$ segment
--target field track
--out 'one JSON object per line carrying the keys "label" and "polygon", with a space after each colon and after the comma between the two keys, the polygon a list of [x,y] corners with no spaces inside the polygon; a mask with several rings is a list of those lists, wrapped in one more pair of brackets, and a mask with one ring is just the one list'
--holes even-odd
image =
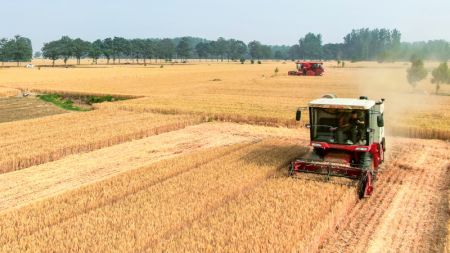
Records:
{"label": "field track", "polygon": [[357,203],[355,207],[350,211],[345,220],[331,235],[321,248],[320,252],[443,252],[447,233],[446,223],[449,218],[448,201],[448,191],[450,183],[450,168],[448,162],[450,158],[450,146],[447,142],[396,138],[390,148],[390,159],[379,178],[374,195],[370,198]]}

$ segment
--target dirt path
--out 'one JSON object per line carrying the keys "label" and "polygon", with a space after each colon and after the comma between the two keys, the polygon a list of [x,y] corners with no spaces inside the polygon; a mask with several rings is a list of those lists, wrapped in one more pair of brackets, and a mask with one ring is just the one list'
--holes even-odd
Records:
{"label": "dirt path", "polygon": [[245,142],[250,142],[262,139],[269,136],[277,136],[296,135],[300,137],[307,134],[297,130],[278,128],[271,128],[230,123],[205,123],[187,128],[117,145],[87,153],[72,155],[57,161],[35,166],[25,169],[0,175],[0,211],[24,205],[35,200],[52,196],[68,190],[77,188],[83,185],[95,182],[123,172],[147,166],[161,160],[212,147],[222,146]]}
{"label": "dirt path", "polygon": [[430,141],[396,138],[392,142],[389,155],[390,161],[386,163],[384,170],[377,181],[375,193],[371,198],[358,202],[348,215],[345,221],[333,233],[321,248],[320,252],[442,252],[445,245],[445,237],[447,233],[446,222],[448,218],[447,192],[450,182],[450,178],[448,166],[450,144],[439,141]]}

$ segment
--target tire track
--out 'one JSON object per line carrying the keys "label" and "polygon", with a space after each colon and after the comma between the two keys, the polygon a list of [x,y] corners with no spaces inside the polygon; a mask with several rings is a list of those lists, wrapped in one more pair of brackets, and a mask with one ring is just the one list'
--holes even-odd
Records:
{"label": "tire track", "polygon": [[[443,250],[444,239],[442,235],[442,231],[446,234],[445,220],[447,210],[445,200],[446,191],[441,190],[447,188],[450,180],[443,157],[449,157],[445,153],[449,146],[444,142],[414,140],[408,139],[395,139],[395,144],[389,156],[393,161],[385,163],[386,169],[379,176],[373,197],[359,201],[338,228],[332,232],[328,240],[323,243],[320,252],[410,252],[414,251],[427,252],[439,252]],[[419,158],[413,163],[408,163],[415,157]]]}

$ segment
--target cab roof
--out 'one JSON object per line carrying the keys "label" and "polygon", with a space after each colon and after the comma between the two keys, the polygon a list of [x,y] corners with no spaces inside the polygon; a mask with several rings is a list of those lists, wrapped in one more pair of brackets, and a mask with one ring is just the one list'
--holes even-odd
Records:
{"label": "cab roof", "polygon": [[376,102],[373,100],[360,99],[344,98],[321,98],[311,101],[309,104],[310,107],[321,108],[328,108],[349,109],[368,109],[372,108],[375,104]]}

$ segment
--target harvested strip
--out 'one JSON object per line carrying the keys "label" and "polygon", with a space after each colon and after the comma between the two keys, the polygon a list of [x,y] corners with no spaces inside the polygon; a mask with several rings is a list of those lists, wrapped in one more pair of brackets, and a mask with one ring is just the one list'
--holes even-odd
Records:
{"label": "harvested strip", "polygon": [[128,141],[178,129],[200,122],[200,118],[184,115],[164,115],[149,113],[138,113],[116,110],[99,110],[83,113],[74,113],[55,115],[43,118],[0,124],[0,159],[0,174],[56,160],[68,155],[78,153],[90,151]]}
{"label": "harvested strip", "polygon": [[376,189],[372,197],[358,203],[347,216],[347,221],[342,224],[339,229],[332,232],[321,250],[326,252],[442,252],[445,247],[445,236],[447,232],[446,222],[449,218],[447,198],[447,193],[450,182],[449,159],[450,144],[442,141],[395,138],[391,138],[392,147],[388,147],[390,160],[386,165],[376,184]]}
{"label": "harvested strip", "polygon": [[247,194],[243,193],[239,197],[213,212],[205,218],[197,220],[190,226],[176,233],[170,235],[159,242],[156,248],[149,249],[150,252],[281,252],[312,252],[316,250],[319,241],[324,232],[332,228],[349,207],[355,202],[354,188],[332,184],[286,178],[275,178],[267,181],[252,192]]}
{"label": "harvested strip", "polygon": [[[289,142],[267,141],[259,144],[255,144],[197,167],[197,163],[188,162],[174,158],[170,164],[163,162],[161,166],[156,165],[147,169],[147,173],[158,169],[167,170],[177,170],[189,169],[184,173],[164,180],[157,184],[142,187],[136,192],[110,201],[99,207],[47,226],[35,226],[43,215],[47,221],[60,220],[59,213],[70,213],[81,208],[75,205],[65,205],[74,197],[69,193],[43,203],[37,203],[37,210],[33,205],[6,213],[0,218],[2,251],[24,251],[34,252],[50,248],[54,251],[81,251],[85,252],[142,250],[151,247],[158,240],[169,232],[174,231],[218,208],[226,201],[242,191],[253,187],[273,173],[281,166],[298,154],[298,147]],[[103,194],[102,182],[89,186],[89,194],[84,195],[84,203],[98,202]],[[147,184],[147,179],[134,178],[134,185]],[[210,152],[201,155],[202,159],[214,157],[216,154]],[[28,232],[24,232],[34,227],[39,229]],[[122,175],[116,179],[121,182]],[[123,191],[119,186],[116,191]],[[105,188],[114,191],[110,186]]]}
{"label": "harvested strip", "polygon": [[226,123],[206,123],[171,132],[105,148],[88,153],[72,155],[57,161],[21,170],[0,175],[0,210],[17,207],[39,199],[55,195],[68,190],[77,188],[82,185],[98,181],[116,174],[147,166],[161,160],[189,153],[207,148],[259,140],[268,136],[284,136],[290,134],[297,133],[301,136],[296,130],[290,129],[267,128],[255,126]]}

